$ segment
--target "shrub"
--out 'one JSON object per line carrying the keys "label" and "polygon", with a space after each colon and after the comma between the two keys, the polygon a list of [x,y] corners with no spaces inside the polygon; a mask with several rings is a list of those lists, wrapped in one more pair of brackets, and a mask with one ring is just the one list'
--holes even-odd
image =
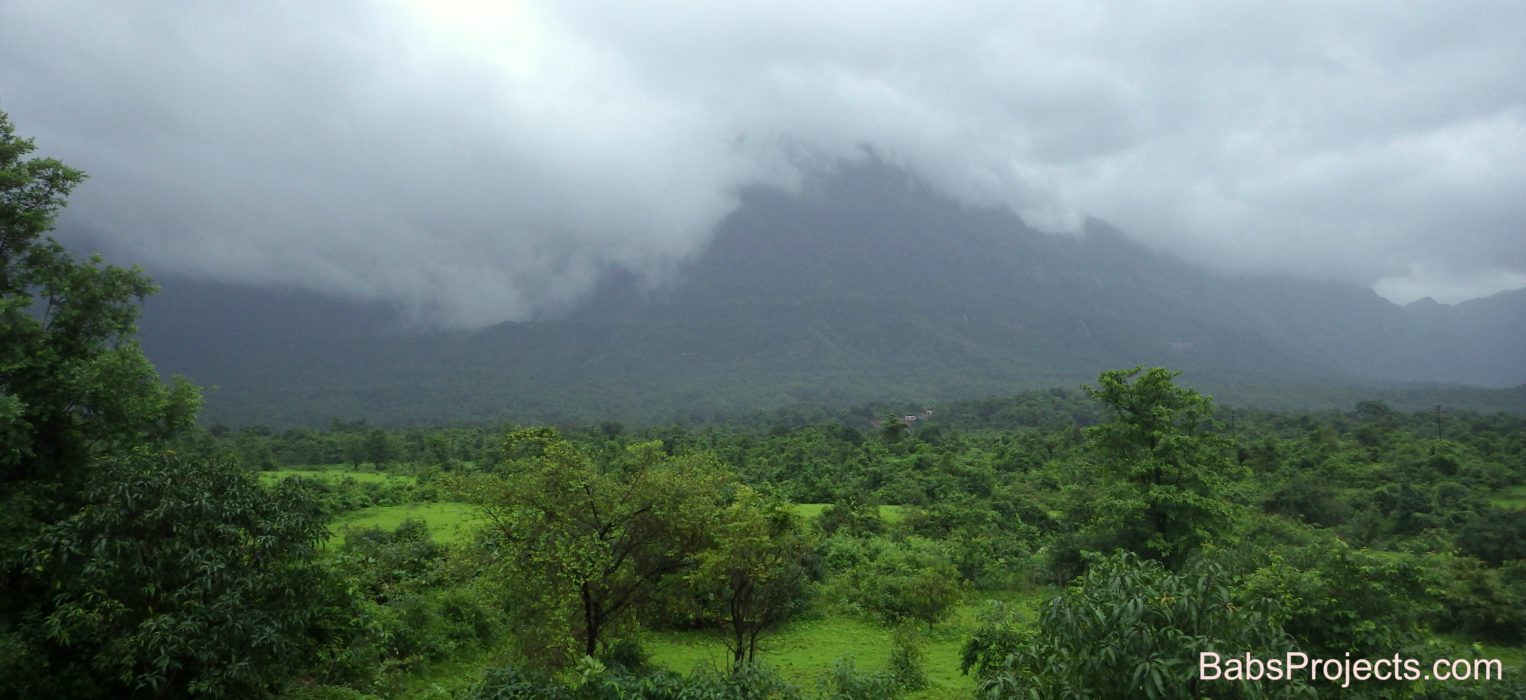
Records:
{"label": "shrub", "polygon": [[843,547],[838,563],[847,565],[847,569],[836,574],[828,583],[829,592],[848,609],[860,611],[892,625],[910,621],[933,624],[947,617],[961,598],[963,585],[945,544],[913,536],[898,542],[882,538],[863,540],[857,550]]}
{"label": "shrub", "polygon": [[851,657],[842,657],[835,662],[832,668],[818,680],[819,697],[825,700],[888,700],[902,696],[902,689],[890,673],[865,673],[857,670]]}
{"label": "shrub", "polygon": [[892,636],[893,646],[889,660],[890,673],[899,688],[911,691],[924,689],[927,685],[927,679],[922,667],[923,661],[922,641],[920,631],[911,626],[903,625],[895,629]]}
{"label": "shrub", "polygon": [[[980,698],[1035,697],[1109,697],[1194,698],[1203,696],[1211,689],[1196,677],[1199,652],[1232,650],[1264,658],[1292,651],[1293,643],[1262,605],[1232,596],[1229,575],[1220,567],[1193,559],[1179,572],[1172,572],[1160,563],[1123,552],[1102,560],[1044,608],[1037,633],[1019,629],[1009,617],[988,617],[964,649],[963,671],[975,671]],[[1211,685],[1215,697],[1281,697],[1307,692],[1302,683],[1285,681],[1273,683],[1236,682]]]}

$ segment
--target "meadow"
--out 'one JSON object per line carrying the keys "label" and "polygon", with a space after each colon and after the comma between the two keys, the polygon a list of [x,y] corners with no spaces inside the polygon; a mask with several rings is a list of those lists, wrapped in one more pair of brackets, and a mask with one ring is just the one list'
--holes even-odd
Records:
{"label": "meadow", "polygon": [[[871,673],[886,672],[893,647],[891,629],[882,624],[827,608],[811,616],[791,622],[761,643],[762,660],[795,686],[812,689],[841,659],[850,659],[857,669]],[[906,697],[936,700],[969,697],[974,688],[972,677],[960,672],[961,648],[976,626],[982,608],[1001,600],[1033,621],[1038,606],[1053,593],[1053,589],[1037,588],[1025,591],[972,591],[947,620],[921,628],[923,661],[929,686]],[[398,505],[366,507],[340,513],[329,524],[331,550],[343,548],[349,534],[364,529],[394,530],[409,519],[423,523],[438,544],[449,545],[465,541],[483,521],[473,505],[457,502],[415,502]],[[653,665],[683,674],[702,668],[724,671],[730,660],[721,639],[711,632],[662,630],[644,632],[641,642]],[[389,689],[392,697],[426,699],[464,692],[503,655],[503,650],[477,650],[421,667],[417,673]],[[320,465],[259,472],[260,483],[270,485],[288,478],[302,478],[338,488],[355,487],[366,484],[414,486],[417,478],[389,471],[357,470],[347,465]],[[832,503],[802,503],[792,506],[805,522],[815,522]],[[906,509],[897,505],[880,505],[877,510],[887,526],[903,522]]]}
{"label": "meadow", "polygon": [[435,502],[430,503],[413,503],[391,506],[376,506],[346,513],[330,523],[330,530],[333,534],[329,547],[342,547],[349,533],[357,530],[375,528],[386,530],[394,530],[406,520],[422,521],[438,543],[450,544],[462,541],[468,538],[480,520],[474,508],[467,504],[455,502]]}

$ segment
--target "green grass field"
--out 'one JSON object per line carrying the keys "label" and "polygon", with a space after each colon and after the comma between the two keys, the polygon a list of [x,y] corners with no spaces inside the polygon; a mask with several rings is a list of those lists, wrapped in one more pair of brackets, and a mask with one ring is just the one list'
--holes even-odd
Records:
{"label": "green grass field", "polygon": [[[795,622],[762,642],[760,661],[779,671],[788,681],[808,690],[814,689],[818,679],[841,657],[851,656],[859,670],[880,671],[886,670],[892,647],[890,628],[842,615],[830,614],[820,618]],[[989,596],[1011,602],[1024,612],[1024,619],[1035,620],[1037,607],[1054,594],[1051,590],[978,594],[977,599],[960,607],[953,618],[930,629],[923,646],[923,665],[930,687],[910,696],[925,699],[968,698],[974,690],[972,679],[959,673],[962,646],[978,624],[978,616]],[[699,666],[724,669],[729,663],[728,652],[715,635],[704,632],[655,632],[646,637],[645,646],[655,664],[684,674]]]}
{"label": "green grass field", "polygon": [[1506,488],[1490,498],[1490,503],[1497,507],[1511,509],[1526,509],[1526,483]]}
{"label": "green grass field", "polygon": [[331,546],[341,546],[349,530],[377,527],[388,530],[394,529],[406,519],[422,520],[437,541],[446,544],[464,539],[479,523],[475,508],[469,504],[452,502],[436,503],[418,503],[394,506],[381,506],[363,509],[346,513],[328,525],[334,536],[330,541]]}
{"label": "green grass field", "polygon": [[[812,520],[818,518],[826,507],[831,504],[819,503],[795,504],[796,511],[806,520]],[[897,505],[880,505],[879,510],[881,518],[888,524],[894,524],[900,522],[904,516],[903,506]]]}
{"label": "green grass field", "polygon": [[262,484],[269,485],[291,477],[297,477],[330,484],[339,483],[349,478],[359,483],[402,483],[411,485],[416,483],[416,478],[411,476],[369,471],[354,471],[342,466],[336,466],[332,468],[295,469],[285,469],[259,472],[259,477]]}

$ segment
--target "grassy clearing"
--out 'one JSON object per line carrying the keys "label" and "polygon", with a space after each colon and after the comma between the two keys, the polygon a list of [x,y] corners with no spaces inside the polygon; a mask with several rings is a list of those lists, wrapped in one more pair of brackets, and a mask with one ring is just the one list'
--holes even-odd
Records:
{"label": "grassy clearing", "polygon": [[1526,509],[1526,483],[1506,488],[1490,498],[1490,503],[1497,507],[1509,509]]}
{"label": "grassy clearing", "polygon": [[[830,614],[817,619],[798,621],[765,640],[761,652],[762,661],[777,670],[789,681],[805,689],[814,689],[817,681],[842,656],[852,656],[857,669],[871,671],[885,671],[892,648],[891,630],[886,627],[843,615]],[[927,699],[966,698],[973,693],[973,681],[959,672],[962,646],[972,633],[989,598],[1005,600],[1017,606],[1026,620],[1035,620],[1038,607],[1053,591],[981,593],[982,600],[961,606],[954,618],[935,627],[929,632],[923,647],[923,664],[930,687],[910,697]],[[730,663],[728,653],[715,635],[703,632],[659,632],[648,635],[645,646],[655,664],[685,674],[697,666],[724,668]]]}
{"label": "grassy clearing", "polygon": [[[1465,659],[1495,659],[1500,660],[1505,678],[1519,678],[1522,673],[1526,671],[1526,647],[1506,646],[1472,641],[1461,636],[1460,635],[1437,635],[1440,639],[1472,650],[1450,657]],[[1435,659],[1422,659],[1422,664],[1427,665]]]}
{"label": "grassy clearing", "polygon": [[416,483],[416,478],[411,476],[369,471],[356,471],[341,467],[330,469],[285,469],[259,472],[259,477],[262,484],[269,485],[291,477],[298,477],[328,484],[340,483],[348,479],[361,483],[398,483],[412,485]]}
{"label": "grassy clearing", "polygon": [[406,519],[422,520],[437,541],[447,544],[464,539],[479,524],[475,507],[464,503],[444,502],[439,503],[417,503],[394,506],[381,506],[363,509],[344,514],[329,526],[334,536],[329,542],[336,547],[342,545],[349,530],[377,527],[388,530],[394,529]]}
{"label": "grassy clearing", "polygon": [[425,663],[407,673],[393,678],[391,684],[382,693],[383,697],[411,700],[442,700],[468,697],[472,689],[482,678],[486,671],[506,662],[508,658],[507,651],[500,649],[473,649],[464,651],[442,661]]}
{"label": "grassy clearing", "polygon": [[[831,504],[819,503],[808,503],[804,504],[795,504],[795,511],[806,520],[812,520],[818,518],[826,507]],[[899,505],[880,505],[879,510],[881,518],[888,524],[894,524],[900,522],[904,517],[904,507]]]}

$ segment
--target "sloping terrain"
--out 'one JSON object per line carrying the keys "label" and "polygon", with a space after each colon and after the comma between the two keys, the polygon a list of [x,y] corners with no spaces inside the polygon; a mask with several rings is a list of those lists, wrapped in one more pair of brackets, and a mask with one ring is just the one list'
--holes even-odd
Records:
{"label": "sloping terrain", "polygon": [[703,419],[801,402],[847,403],[869,400],[939,400],[1090,381],[1103,369],[1149,363],[1182,369],[1193,384],[1231,400],[1332,393],[1330,387],[1414,383],[1507,387],[1526,383],[1526,289],[1452,306],[1420,302],[1401,308],[1362,288],[1292,279],[1224,277],[1146,249],[1099,221],[1076,236],[1040,234],[1006,211],[963,207],[889,166],[870,162],[824,177],[798,194],[753,190],[719,227],[710,249],[661,288],[643,290],[616,269],[583,306],[565,318],[505,324],[470,333],[411,333],[393,328],[387,308],[169,279],[163,296],[149,300],[142,325],[143,345],[162,369],[210,386],[206,418],[238,423],[322,423],[333,417],[365,417],[385,422]]}

